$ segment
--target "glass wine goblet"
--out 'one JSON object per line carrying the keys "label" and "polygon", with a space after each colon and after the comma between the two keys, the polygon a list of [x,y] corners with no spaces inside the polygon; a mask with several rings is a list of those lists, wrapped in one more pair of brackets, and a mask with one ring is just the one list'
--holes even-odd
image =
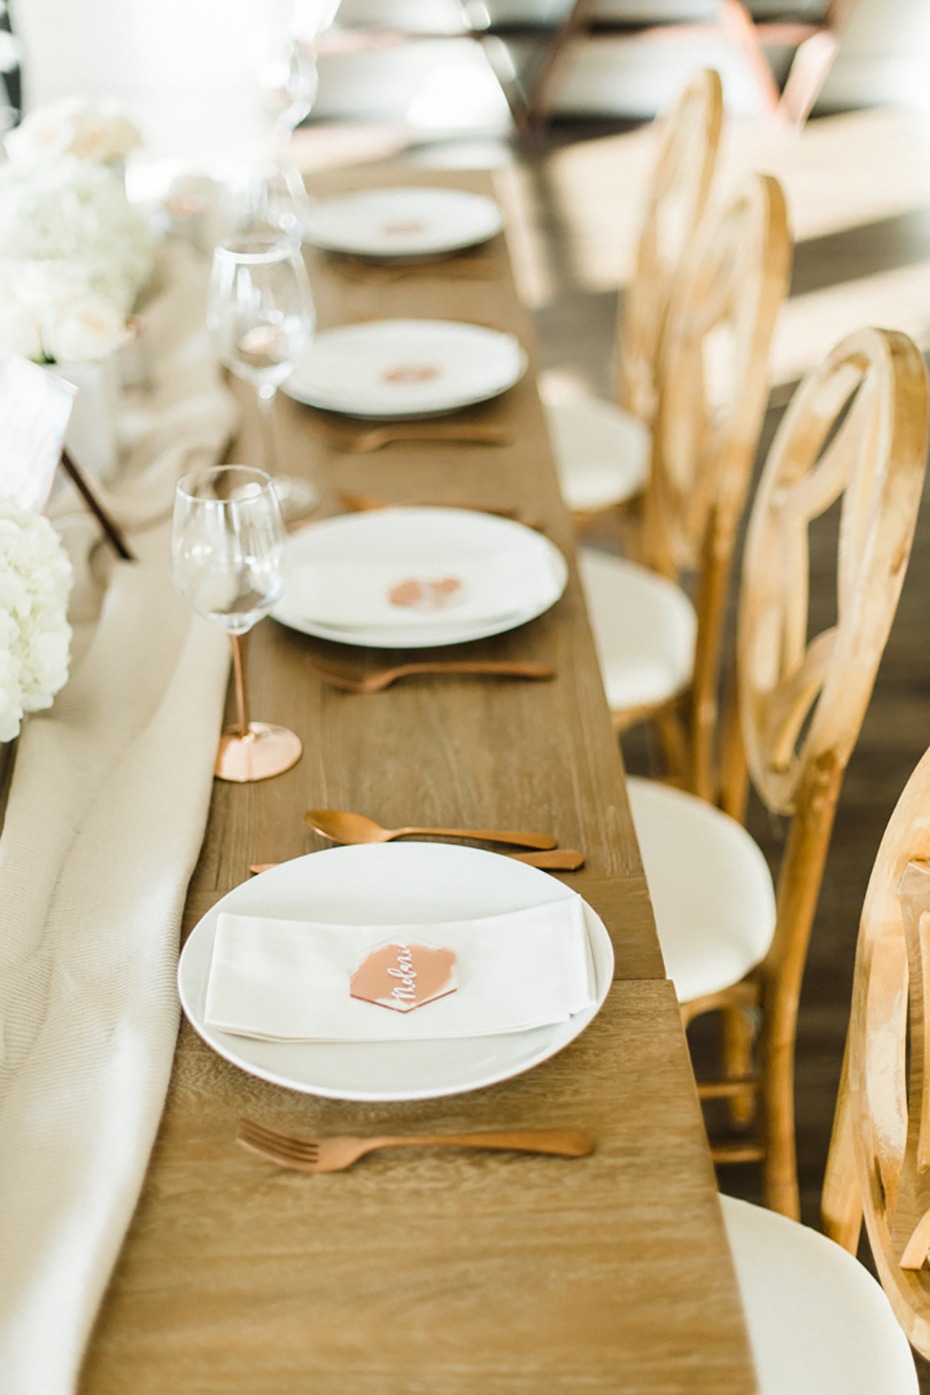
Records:
{"label": "glass wine goblet", "polygon": [[333,23],[340,0],[294,0],[290,19],[283,33],[275,36],[258,67],[258,81],[266,113],[271,123],[271,145],[273,153],[280,156],[287,150],[297,128],[312,113],[319,90],[319,78],[316,44],[320,34]]}
{"label": "glass wine goblet", "polygon": [[195,612],[223,626],[231,639],[237,716],[235,726],[222,733],[214,768],[216,777],[240,783],[261,780],[281,773],[295,764],[303,751],[299,737],[287,728],[249,720],[244,645],[247,632],[268,614],[283,592],[285,533],[274,481],[262,471],[237,464],[196,470],[182,478],[176,488],[172,528],[172,576],[178,590]]}
{"label": "glass wine goblet", "polygon": [[250,234],[215,247],[208,294],[207,323],[220,361],[237,376],[251,383],[257,394],[263,442],[263,462],[266,472],[274,476],[285,518],[297,518],[311,511],[319,503],[319,491],[305,480],[278,475],[274,425],[274,407],[278,387],[289,375],[311,339],[316,321],[311,291],[299,247],[285,235],[275,234]]}
{"label": "glass wine goblet", "polygon": [[312,203],[298,170],[285,160],[270,160],[242,164],[226,182],[227,238],[238,238],[256,235],[285,235],[299,246],[302,241],[312,209]]}

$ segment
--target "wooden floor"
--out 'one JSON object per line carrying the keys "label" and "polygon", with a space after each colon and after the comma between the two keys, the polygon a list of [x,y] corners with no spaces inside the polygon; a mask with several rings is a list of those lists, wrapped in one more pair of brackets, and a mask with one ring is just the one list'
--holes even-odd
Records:
{"label": "wooden floor", "polygon": [[[857,922],[867,880],[886,821],[905,782],[930,740],[930,503],[925,499],[904,591],[864,728],[845,780],[803,991],[798,1046],[797,1116],[803,1217],[817,1225],[820,1190],[845,1033]],[[562,132],[567,143],[523,152],[518,181],[525,218],[526,248],[538,260],[524,268],[529,291],[538,296],[537,319],[543,362],[563,391],[608,390],[609,351],[616,297],[607,286],[610,265],[628,270],[628,229],[624,220],[622,245],[611,248],[605,225],[605,194],[622,166],[623,135]],[[925,329],[917,318],[897,315],[902,302],[890,294],[884,306],[879,293],[891,270],[906,296],[920,301],[919,282],[930,251],[930,191],[922,170],[911,179],[906,169],[908,154],[890,133],[888,151],[902,180],[876,208],[857,205],[854,184],[870,185],[872,172],[855,160],[864,126],[860,116],[849,121],[852,138],[847,165],[838,167],[825,193],[824,219],[846,200],[848,226],[827,227],[814,208],[792,210],[798,239],[791,300],[786,317],[797,339],[780,343],[781,365],[803,366],[805,355],[812,361],[828,329],[819,313],[827,296],[836,330],[869,322],[907,328],[926,346]],[[757,807],[750,812],[750,828],[776,867],[784,830]],[[761,1197],[756,1168],[721,1169],[721,1189],[756,1201]],[[815,554],[812,588],[829,605],[833,554],[825,548]],[[781,370],[765,430],[770,437],[796,372]],[[648,772],[649,749],[640,737],[623,740],[628,769]],[[930,1364],[921,1364],[922,1391],[930,1393]],[[630,160],[631,180],[639,176],[639,155]],[[622,198],[622,184],[614,183],[615,197]]]}

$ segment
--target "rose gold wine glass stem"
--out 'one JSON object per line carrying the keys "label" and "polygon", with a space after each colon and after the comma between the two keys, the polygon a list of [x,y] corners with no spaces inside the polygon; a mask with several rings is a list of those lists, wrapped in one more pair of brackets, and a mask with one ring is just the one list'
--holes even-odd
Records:
{"label": "rose gold wine glass stem", "polygon": [[249,734],[249,718],[247,696],[245,665],[245,636],[237,634],[230,634],[231,643],[236,705],[238,735],[244,739]]}

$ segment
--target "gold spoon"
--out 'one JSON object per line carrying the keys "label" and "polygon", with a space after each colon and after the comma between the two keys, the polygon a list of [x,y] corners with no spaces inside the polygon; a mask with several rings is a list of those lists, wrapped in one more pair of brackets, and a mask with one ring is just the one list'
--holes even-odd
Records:
{"label": "gold spoon", "polygon": [[387,445],[398,442],[448,442],[468,444],[505,445],[512,439],[509,430],[491,423],[414,422],[404,424],[376,426],[353,431],[340,428],[327,423],[323,428],[323,434],[330,445],[342,451],[360,453],[376,451]]}
{"label": "gold spoon", "polygon": [[458,660],[413,662],[398,666],[355,673],[335,669],[310,659],[310,667],[319,677],[332,686],[354,693],[371,693],[381,691],[399,679],[422,674],[451,675],[471,675],[534,680],[551,680],[555,675],[555,670],[551,665],[529,661]]}
{"label": "gold spoon", "polygon": [[[543,850],[531,852],[502,854],[512,859],[543,870],[554,871],[575,871],[583,867],[585,860],[584,854],[578,850],[557,848],[550,850]],[[249,870],[250,874],[257,875],[281,864],[275,862],[251,864]]]}
{"label": "gold spoon", "polygon": [[332,841],[342,844],[384,843],[403,836],[428,836],[461,838],[515,845],[542,850],[555,849],[558,841],[554,837],[530,832],[493,830],[474,830],[451,828],[430,828],[411,826],[388,830],[372,819],[354,812],[322,809],[307,810],[304,817],[309,826]]}

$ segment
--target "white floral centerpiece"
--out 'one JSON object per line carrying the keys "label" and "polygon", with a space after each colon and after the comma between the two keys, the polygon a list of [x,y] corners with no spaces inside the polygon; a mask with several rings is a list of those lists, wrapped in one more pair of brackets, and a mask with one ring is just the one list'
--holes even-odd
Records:
{"label": "white floral centerpiece", "polygon": [[103,481],[113,478],[119,466],[117,415],[119,399],[119,369],[116,352],[131,336],[128,319],[154,265],[155,234],[145,214],[128,201],[123,182],[107,165],[139,139],[134,127],[111,111],[104,121],[90,104],[71,103],[37,112],[5,139],[10,161],[0,165],[0,353],[16,353],[50,366],[79,389],[66,441],[77,462]]}
{"label": "white floral centerpiece", "polygon": [[26,165],[39,164],[67,156],[102,164],[118,164],[141,143],[141,133],[116,101],[105,99],[95,101],[79,98],[68,98],[30,113],[6,138],[4,143],[10,161]]}
{"label": "white floral centerpiece", "polygon": [[31,512],[8,500],[0,500],[0,742],[10,741],[18,735],[24,714],[48,708],[68,677],[71,631],[67,618],[67,607],[72,583],[72,566],[57,532],[45,517]]}
{"label": "white floral centerpiece", "polygon": [[[77,299],[91,295],[120,311],[125,321],[140,290],[152,272],[155,236],[145,215],[129,203],[122,185],[105,168],[67,156],[40,166],[0,165],[0,260],[20,265],[8,267],[8,274],[18,275],[29,264],[58,264],[40,269],[21,283],[19,302],[35,306],[46,315],[63,310]],[[70,270],[68,275],[61,275],[61,265]],[[0,348],[13,348],[0,340]]]}

